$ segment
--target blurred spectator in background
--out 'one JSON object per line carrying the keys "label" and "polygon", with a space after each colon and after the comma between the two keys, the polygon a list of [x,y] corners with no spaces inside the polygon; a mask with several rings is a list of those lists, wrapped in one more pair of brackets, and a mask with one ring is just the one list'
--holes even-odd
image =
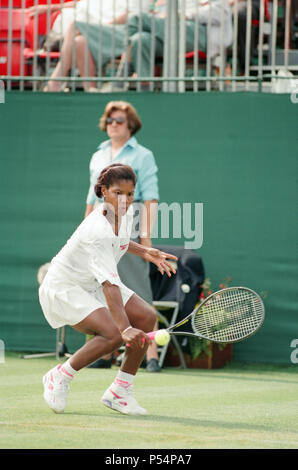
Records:
{"label": "blurred spectator in background", "polygon": [[[50,13],[50,15],[59,12],[53,23],[50,33],[52,40],[59,42],[65,35],[68,28],[75,20],[84,21],[91,23],[99,23],[101,18],[104,24],[113,20],[113,13],[110,8],[106,8],[102,12],[100,6],[100,0],[77,0],[63,3],[49,4],[33,5],[25,10],[29,17]],[[108,3],[112,6],[112,1]]]}
{"label": "blurred spectator in background", "polygon": [[[60,13],[55,20],[51,29],[58,35],[65,36],[67,29],[75,20],[93,24],[111,24],[120,20],[122,15],[125,23],[127,5],[127,1],[115,1],[115,9],[113,0],[78,0],[62,3],[52,4],[34,5],[26,9],[27,14],[34,17],[35,13],[40,14],[47,13],[49,10],[51,14],[60,11]],[[129,0],[129,4],[135,0]]]}
{"label": "blurred spectator in background", "polygon": [[[239,73],[244,75],[245,71],[246,42],[247,8],[247,0],[241,1],[238,1],[238,30],[237,47],[238,55],[237,53]],[[256,51],[256,39],[257,29],[253,27],[251,29],[250,61],[249,66]],[[252,12],[251,21],[255,20],[259,20],[260,8],[260,0],[252,0]],[[235,0],[228,0],[232,8],[234,6]],[[235,17],[233,20],[235,24]]]}
{"label": "blurred spectator in background", "polygon": [[[207,27],[210,20],[209,40],[210,38],[209,49],[210,59],[220,54],[222,33],[221,29],[222,9],[222,4],[224,9],[224,47],[230,46],[232,42],[232,22],[231,9],[228,0],[211,0],[207,1],[189,0],[185,0],[186,34],[186,52],[197,50],[207,52],[207,42],[208,36]],[[123,53],[117,76],[123,76],[123,70],[132,68],[141,77],[149,77],[151,72],[150,68],[151,56],[152,14],[142,13],[140,22],[139,15],[130,15],[128,21],[129,47],[127,53]],[[165,20],[166,12],[166,0],[158,0],[155,4],[155,8],[153,13],[155,16],[154,26],[155,44],[155,57],[162,57],[164,50]],[[106,84],[103,88],[103,91],[118,91],[121,89],[121,82],[117,82],[117,89],[110,84]],[[194,43],[195,33],[195,19],[197,15],[199,24],[198,33],[199,31],[197,44]],[[127,68],[124,65],[126,60],[129,64]],[[123,83],[122,87],[126,87]]]}
{"label": "blurred spectator in background", "polygon": [[[115,2],[110,0],[83,0],[77,2],[76,13],[78,21],[71,21],[65,33],[61,51],[61,56],[50,78],[66,77],[73,65],[77,66],[80,76],[96,77],[96,66],[100,56],[101,64],[104,65],[110,60],[113,53],[115,57],[120,56],[125,48],[125,25],[128,13],[135,14],[139,11],[139,0],[115,0]],[[50,80],[44,91],[59,91],[66,85],[56,80]],[[98,91],[91,80],[91,82],[82,83],[85,91]],[[42,9],[38,9],[39,12],[44,12],[46,8],[50,8],[53,12],[57,6],[51,5],[44,5]],[[73,54],[75,50],[75,54],[76,64],[73,64]],[[149,0],[143,0],[142,4],[149,3]],[[32,9],[30,14],[35,14]],[[129,10],[126,9],[129,4]]]}
{"label": "blurred spectator in background", "polygon": [[[134,135],[141,129],[142,124],[137,112],[131,104],[124,101],[112,101],[107,104],[103,115],[100,120],[100,129],[108,134],[109,139],[100,144],[97,151],[93,155],[90,162],[90,188],[87,196],[85,218],[91,213],[96,205],[101,202],[95,195],[94,189],[98,176],[104,168],[112,163],[124,163],[132,167],[137,176],[137,181],[134,196],[134,226],[138,233],[132,234],[133,240],[142,245],[152,247],[151,234],[154,224],[159,196],[157,172],[158,171],[154,156],[152,152],[138,143]],[[139,257],[126,253],[118,263],[118,274],[127,287],[134,286],[134,292],[151,305],[153,301],[149,273],[149,264]],[[154,342],[149,347],[147,353],[147,370],[151,372],[159,372],[157,347]],[[101,367],[111,366],[111,355],[100,360]]]}
{"label": "blurred spectator in background", "polygon": [[[297,31],[298,27],[298,0],[292,0],[289,5],[290,10],[289,15],[290,26],[289,41],[289,48],[292,49],[297,49],[297,43],[298,35]],[[285,22],[286,24],[286,0],[283,0],[283,9],[284,13],[282,21],[283,30],[286,31]]]}

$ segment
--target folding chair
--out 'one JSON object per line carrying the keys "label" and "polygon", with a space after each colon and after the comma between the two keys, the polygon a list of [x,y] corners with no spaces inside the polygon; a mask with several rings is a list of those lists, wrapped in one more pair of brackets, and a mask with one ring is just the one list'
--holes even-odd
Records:
{"label": "folding chair", "polygon": [[[46,37],[49,33],[48,28],[48,23],[47,12],[37,16],[37,22],[34,17],[28,19],[27,24],[27,30],[30,34],[31,40],[27,47],[24,48],[23,53],[24,58],[25,62],[31,69],[34,68],[34,61],[36,61],[38,71],[41,76],[45,75],[46,64],[48,60],[49,67],[53,67],[60,58],[60,52],[47,51],[41,48],[41,39]],[[50,19],[50,28],[52,28],[54,22],[57,17],[60,13],[60,10],[51,14]],[[37,37],[34,36],[36,32]]]}
{"label": "folding chair", "polygon": [[[154,301],[153,304],[158,313],[158,318],[159,322],[163,324],[167,328],[175,324],[176,322],[179,311],[179,303],[172,301]],[[181,365],[181,367],[185,369],[186,365],[183,354],[179,343],[176,337],[172,335],[171,339],[178,353]],[[159,366],[162,367],[165,359],[169,344],[168,342],[165,346],[158,348],[159,356]],[[167,311],[170,309],[174,309],[169,323],[168,319],[160,312]]]}
{"label": "folding chair", "polygon": [[65,326],[61,327],[63,328],[58,328],[56,331],[56,350],[53,352],[45,353],[41,353],[25,355],[21,355],[20,358],[25,359],[31,359],[45,357],[51,357],[55,356],[58,361],[61,357],[71,357],[71,354],[69,354],[65,343],[65,332],[66,334]]}
{"label": "folding chair", "polygon": [[[0,15],[0,75],[4,75],[21,76],[21,64],[22,48],[30,43],[32,39],[30,33],[27,29],[28,23],[28,19],[22,10],[14,8],[10,10],[9,8],[1,8]],[[23,71],[22,71],[25,76],[29,75],[29,70],[26,63],[24,63]]]}
{"label": "folding chair", "polygon": [[[190,313],[198,302],[201,291],[201,286],[205,277],[204,267],[200,256],[192,250],[188,250],[178,246],[153,245],[156,248],[174,255],[178,257],[176,275],[169,277],[161,275],[154,264],[150,264],[150,274],[151,286],[154,300],[153,305],[156,308],[161,328],[167,328],[173,325]],[[179,339],[173,335],[171,338],[173,345],[176,349],[180,359],[181,367],[186,368],[182,349]],[[159,349],[159,365],[162,366],[164,362],[169,345],[166,345]],[[190,289],[185,289],[186,284]],[[181,336],[182,341],[186,338]]]}

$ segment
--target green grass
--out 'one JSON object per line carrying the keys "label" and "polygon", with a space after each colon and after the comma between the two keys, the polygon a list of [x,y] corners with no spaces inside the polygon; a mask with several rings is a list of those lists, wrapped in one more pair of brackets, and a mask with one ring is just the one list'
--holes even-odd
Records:
{"label": "green grass", "polygon": [[297,366],[286,367],[258,365],[232,364],[223,369],[209,371],[200,369],[165,369],[159,374],[151,374],[141,369],[135,380],[135,394],[141,405],[147,408],[149,415],[144,417],[123,416],[104,407],[100,402],[101,395],[114,378],[117,369],[85,369],[79,372],[72,384],[65,414],[55,414],[48,408],[43,399],[42,375],[57,363],[53,358],[21,360],[16,353],[6,353],[5,363],[0,365],[0,448],[5,449],[195,449],[298,449],[298,381]]}

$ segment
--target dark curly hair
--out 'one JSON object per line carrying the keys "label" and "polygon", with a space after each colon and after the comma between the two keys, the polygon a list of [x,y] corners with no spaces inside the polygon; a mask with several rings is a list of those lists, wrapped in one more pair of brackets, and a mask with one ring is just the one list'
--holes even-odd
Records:
{"label": "dark curly hair", "polygon": [[136,176],[133,170],[130,166],[119,163],[114,163],[104,168],[100,174],[94,187],[95,193],[98,198],[102,198],[102,186],[108,188],[115,183],[120,180],[129,180],[133,182],[134,186],[136,185]]}

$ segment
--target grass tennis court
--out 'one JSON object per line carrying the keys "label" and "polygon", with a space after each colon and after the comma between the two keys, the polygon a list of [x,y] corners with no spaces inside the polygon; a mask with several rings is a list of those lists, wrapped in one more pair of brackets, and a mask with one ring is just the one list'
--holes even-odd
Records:
{"label": "grass tennis court", "polygon": [[201,449],[298,449],[298,383],[297,366],[261,365],[234,363],[222,369],[208,371],[201,369],[163,369],[162,373],[153,375],[140,369],[135,382],[135,395],[150,414],[144,417],[124,416],[105,408],[100,402],[101,395],[114,378],[117,369],[84,369],[76,377],[72,384],[65,413],[60,415],[52,413],[43,400],[42,375],[57,363],[55,359],[49,358],[21,360],[17,353],[6,353],[5,363],[0,364],[0,448],[13,449]]}

